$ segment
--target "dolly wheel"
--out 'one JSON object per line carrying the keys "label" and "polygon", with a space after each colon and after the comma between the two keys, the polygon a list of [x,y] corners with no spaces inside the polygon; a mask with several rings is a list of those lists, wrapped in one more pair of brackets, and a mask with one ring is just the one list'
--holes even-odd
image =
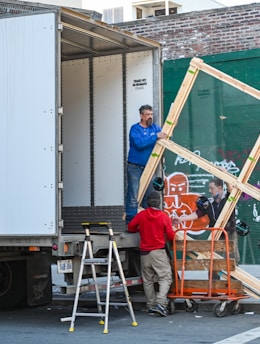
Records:
{"label": "dolly wheel", "polygon": [[185,311],[188,312],[196,312],[198,308],[198,304],[192,299],[189,299],[185,300]]}
{"label": "dolly wheel", "polygon": [[218,317],[224,317],[226,315],[227,311],[227,306],[222,304],[223,303],[218,303],[220,304],[215,304],[213,310],[214,314]]}
{"label": "dolly wheel", "polygon": [[229,312],[233,315],[239,314],[241,311],[241,304],[237,301],[233,301],[228,304],[228,308]]}

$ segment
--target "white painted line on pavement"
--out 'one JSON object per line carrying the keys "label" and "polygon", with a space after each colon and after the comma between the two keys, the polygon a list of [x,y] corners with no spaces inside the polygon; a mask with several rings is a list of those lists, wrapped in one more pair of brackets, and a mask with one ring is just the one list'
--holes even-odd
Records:
{"label": "white painted line on pavement", "polygon": [[257,328],[247,331],[231,337],[225,339],[214,343],[215,344],[242,344],[247,343],[257,338],[260,338],[260,327],[257,327]]}

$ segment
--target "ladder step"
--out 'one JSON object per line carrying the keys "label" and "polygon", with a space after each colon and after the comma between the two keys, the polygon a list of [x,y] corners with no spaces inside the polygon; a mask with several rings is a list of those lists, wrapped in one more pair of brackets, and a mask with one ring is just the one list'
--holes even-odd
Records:
{"label": "ladder step", "polygon": [[77,313],[79,312],[75,313],[75,316],[84,316],[88,317],[86,316],[99,317],[104,317],[107,315],[104,313],[93,313],[95,312],[91,313]]}
{"label": "ladder step", "polygon": [[108,264],[108,259],[106,258],[87,258],[89,259],[84,259],[84,263],[85,265],[92,264],[98,264],[103,265],[101,264],[105,265]]}
{"label": "ladder step", "polygon": [[[109,302],[109,306],[128,306],[128,303],[126,302]],[[106,305],[106,302],[100,302],[99,305],[104,305],[102,306]]]}

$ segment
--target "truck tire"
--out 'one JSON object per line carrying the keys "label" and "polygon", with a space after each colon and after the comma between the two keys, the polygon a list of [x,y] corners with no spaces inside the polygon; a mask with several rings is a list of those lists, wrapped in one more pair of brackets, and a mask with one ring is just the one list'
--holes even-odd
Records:
{"label": "truck tire", "polygon": [[0,308],[10,308],[18,306],[25,305],[26,297],[26,266],[25,261],[10,261],[8,262],[0,262]]}

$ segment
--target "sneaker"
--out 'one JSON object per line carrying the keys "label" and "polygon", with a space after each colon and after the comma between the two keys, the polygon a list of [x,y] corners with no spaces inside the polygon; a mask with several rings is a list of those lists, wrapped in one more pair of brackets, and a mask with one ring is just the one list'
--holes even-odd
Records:
{"label": "sneaker", "polygon": [[155,313],[155,307],[151,307],[153,308],[149,308],[147,312],[149,313],[147,314],[152,316],[155,315],[156,311]]}
{"label": "sneaker", "polygon": [[154,308],[153,308],[155,312],[156,313],[162,316],[165,316],[165,318],[168,314],[167,308],[161,305],[162,304],[156,304],[158,305]]}

